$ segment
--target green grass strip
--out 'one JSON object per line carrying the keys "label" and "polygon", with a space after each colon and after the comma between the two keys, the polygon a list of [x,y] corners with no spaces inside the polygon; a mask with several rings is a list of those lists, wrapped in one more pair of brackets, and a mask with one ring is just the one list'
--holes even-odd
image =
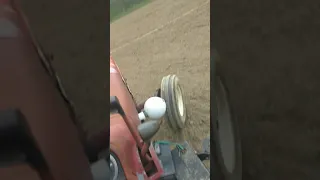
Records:
{"label": "green grass strip", "polygon": [[144,6],[150,2],[152,1],[150,0],[142,0],[140,3],[134,4],[128,7],[130,8],[126,9],[125,9],[121,11],[116,11],[114,10],[113,12],[112,8],[112,4],[110,7],[110,19],[111,23],[126,15],[127,15],[136,10]]}

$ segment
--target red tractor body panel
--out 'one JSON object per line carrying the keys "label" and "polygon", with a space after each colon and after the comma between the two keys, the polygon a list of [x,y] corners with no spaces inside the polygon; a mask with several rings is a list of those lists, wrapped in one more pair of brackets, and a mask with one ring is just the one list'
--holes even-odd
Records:
{"label": "red tractor body panel", "polygon": [[[143,141],[140,136],[137,128],[140,123],[138,116],[138,112],[136,108],[136,103],[133,98],[118,67],[110,55],[110,96],[115,96],[118,98],[121,105],[125,113],[127,118],[127,122],[118,114],[110,115],[110,150],[118,156],[122,166],[127,179],[133,180],[138,179],[138,175],[142,176],[146,179],[150,179],[151,180],[159,178],[163,172],[161,168],[160,163],[157,157],[153,148],[151,147],[148,149],[157,172],[149,177],[147,175],[141,161],[140,156],[138,149],[139,145],[143,144]],[[132,126],[132,131],[131,129],[127,126]]]}
{"label": "red tractor body panel", "polygon": [[[115,114],[110,116],[110,147],[111,151],[115,153],[119,158],[125,174],[127,179],[137,179],[137,174],[143,174],[144,172],[143,167],[140,161],[139,153],[137,151],[137,145],[131,132],[123,118],[119,114]],[[138,124],[140,124],[137,114],[136,105],[128,89],[116,64],[110,56],[110,96],[116,96],[119,100],[120,103],[128,119],[130,119],[129,123],[132,123],[133,127],[137,127]]]}
{"label": "red tractor body panel", "polygon": [[138,113],[136,108],[136,104],[130,93],[128,88],[124,81],[123,77],[119,69],[114,60],[110,56],[110,96],[117,96],[123,109],[127,116],[131,119],[135,126],[137,126],[141,123],[138,117]]}
{"label": "red tractor body panel", "polygon": [[26,20],[19,7],[14,0],[0,0],[0,102],[0,110],[12,109],[17,109],[23,114],[34,143],[43,156],[47,167],[40,167],[43,169],[37,169],[33,167],[27,162],[24,161],[9,165],[0,169],[0,179],[35,179],[41,179],[60,180],[64,179],[75,180],[90,180],[92,177],[89,164],[84,152],[75,127],[71,118],[67,107],[64,101],[54,83],[53,78],[46,71],[42,63],[35,43]]}

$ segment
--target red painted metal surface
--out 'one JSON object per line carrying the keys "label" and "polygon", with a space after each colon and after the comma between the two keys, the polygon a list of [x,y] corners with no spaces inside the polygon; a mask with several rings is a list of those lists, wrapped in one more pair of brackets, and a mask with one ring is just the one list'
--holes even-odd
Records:
{"label": "red painted metal surface", "polygon": [[37,48],[28,25],[24,16],[19,7],[14,0],[0,0],[0,18],[1,22],[0,45],[0,109],[16,108],[20,110],[24,115],[34,141],[37,147],[44,157],[47,166],[40,170],[33,168],[26,162],[21,162],[21,164],[11,165],[0,170],[0,179],[27,179],[60,180],[64,179],[75,180],[91,180],[92,178],[88,161],[84,153],[83,148],[78,136],[77,131],[70,116],[69,111],[54,82],[52,77],[47,73],[40,59]]}
{"label": "red painted metal surface", "polygon": [[[129,91],[120,72],[118,67],[110,55],[110,96],[117,96],[122,107],[127,117],[122,117],[118,114],[110,116],[110,148],[119,158],[127,179],[133,180],[138,179],[137,176],[138,174],[143,175],[146,180],[155,180],[159,178],[163,172],[161,168],[160,163],[154,150],[152,147],[146,149],[148,153],[143,152],[139,153],[139,149],[141,152],[145,148],[147,144],[143,142],[138,132],[137,127],[140,123],[140,121],[138,117],[138,113],[136,108],[136,104]],[[145,171],[145,167],[143,166],[141,161],[147,161],[149,160],[152,165],[151,167],[157,172],[148,177]],[[152,157],[148,157],[149,152]],[[144,156],[140,155],[144,154]]]}

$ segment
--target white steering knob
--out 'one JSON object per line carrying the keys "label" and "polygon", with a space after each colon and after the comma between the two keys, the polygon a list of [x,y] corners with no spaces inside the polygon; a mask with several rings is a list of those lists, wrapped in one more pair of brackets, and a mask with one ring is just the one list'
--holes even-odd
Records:
{"label": "white steering knob", "polygon": [[151,97],[145,102],[144,107],[144,112],[147,117],[154,120],[160,119],[165,114],[166,110],[166,105],[165,100],[159,97]]}

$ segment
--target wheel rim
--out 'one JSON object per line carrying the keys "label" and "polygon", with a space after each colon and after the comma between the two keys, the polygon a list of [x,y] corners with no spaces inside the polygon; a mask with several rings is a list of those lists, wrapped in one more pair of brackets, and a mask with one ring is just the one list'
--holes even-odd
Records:
{"label": "wheel rim", "polygon": [[235,165],[235,141],[233,125],[232,118],[225,88],[224,87],[220,80],[219,80],[217,84],[216,99],[217,97],[218,116],[217,123],[219,139],[220,144],[220,148],[222,155],[225,167],[230,173],[234,171]]}
{"label": "wheel rim", "polygon": [[112,171],[110,171],[114,173],[113,176],[112,180],[116,180],[118,177],[118,175],[119,171],[117,162],[113,156],[111,154],[110,157],[110,169],[111,167]]}
{"label": "wheel rim", "polygon": [[[180,116],[183,116],[184,114],[184,106],[182,91],[180,86],[178,84],[176,92],[177,102],[179,112]],[[183,122],[184,124],[184,119]]]}

